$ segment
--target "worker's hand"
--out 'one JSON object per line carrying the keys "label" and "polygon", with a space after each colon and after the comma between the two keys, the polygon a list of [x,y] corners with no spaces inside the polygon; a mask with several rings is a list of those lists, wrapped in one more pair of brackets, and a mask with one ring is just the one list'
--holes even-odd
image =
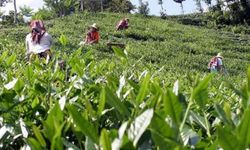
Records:
{"label": "worker's hand", "polygon": [[92,40],[94,41],[89,42],[89,44],[97,43],[97,40]]}
{"label": "worker's hand", "polygon": [[81,46],[85,45],[87,43],[82,41],[78,44]]}

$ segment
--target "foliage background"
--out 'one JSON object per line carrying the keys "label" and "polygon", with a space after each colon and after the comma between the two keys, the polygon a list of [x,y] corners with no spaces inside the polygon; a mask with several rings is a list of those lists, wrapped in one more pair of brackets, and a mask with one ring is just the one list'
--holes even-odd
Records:
{"label": "foliage background", "polygon": [[[48,32],[53,36],[54,44],[53,48],[54,58],[47,66],[37,59],[30,65],[25,59],[25,52],[24,39],[29,30],[27,26],[12,27],[1,29],[0,50],[1,55],[0,60],[0,91],[1,137],[1,149],[16,149],[29,146],[34,149],[113,149],[162,149],[166,148],[173,149],[205,148],[244,149],[249,147],[249,117],[250,70],[244,73],[249,63],[250,53],[249,34],[238,34],[217,30],[178,24],[172,21],[151,17],[146,18],[139,15],[104,13],[83,13],[45,21]],[[100,44],[86,47],[81,47],[77,44],[83,39],[86,28],[95,22],[99,25],[102,39]],[[227,69],[227,74],[214,76],[207,73],[206,67],[210,58],[219,52],[223,52],[224,62]],[[116,22],[122,17],[129,17],[131,21],[131,26],[129,30],[118,32],[114,31]],[[127,44],[125,49],[113,48],[108,48],[106,43],[110,41]],[[57,63],[61,59],[66,61],[66,70],[60,70]]]}

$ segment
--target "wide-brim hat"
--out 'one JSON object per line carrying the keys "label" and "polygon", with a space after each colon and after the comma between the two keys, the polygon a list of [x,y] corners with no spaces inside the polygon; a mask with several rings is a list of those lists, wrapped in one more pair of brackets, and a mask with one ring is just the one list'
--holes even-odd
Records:
{"label": "wide-brim hat", "polygon": [[216,57],[222,58],[224,57],[220,54],[222,53],[218,53]]}
{"label": "wide-brim hat", "polygon": [[90,26],[91,27],[97,29],[98,29],[97,24],[95,23]]}

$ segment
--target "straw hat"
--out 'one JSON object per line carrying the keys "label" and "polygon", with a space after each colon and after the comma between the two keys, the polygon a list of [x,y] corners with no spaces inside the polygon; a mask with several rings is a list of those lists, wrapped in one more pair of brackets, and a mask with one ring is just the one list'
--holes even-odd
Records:
{"label": "straw hat", "polygon": [[224,57],[220,54],[222,53],[218,53],[216,57],[222,58]]}
{"label": "straw hat", "polygon": [[95,22],[94,24],[89,27],[91,27],[97,29],[98,29],[97,24]]}

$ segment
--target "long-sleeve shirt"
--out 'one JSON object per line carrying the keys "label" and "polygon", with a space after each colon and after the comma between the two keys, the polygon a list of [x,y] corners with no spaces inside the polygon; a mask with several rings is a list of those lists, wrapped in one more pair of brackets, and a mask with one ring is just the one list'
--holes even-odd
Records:
{"label": "long-sleeve shirt", "polygon": [[27,53],[33,53],[37,54],[42,52],[46,52],[45,51],[50,49],[52,45],[52,36],[46,32],[42,37],[40,41],[40,43],[36,43],[32,41],[32,35],[31,33],[26,36],[26,43],[25,41]]}
{"label": "long-sleeve shirt", "polygon": [[121,20],[117,25],[116,27],[118,30],[128,28],[129,24],[126,20]]}

